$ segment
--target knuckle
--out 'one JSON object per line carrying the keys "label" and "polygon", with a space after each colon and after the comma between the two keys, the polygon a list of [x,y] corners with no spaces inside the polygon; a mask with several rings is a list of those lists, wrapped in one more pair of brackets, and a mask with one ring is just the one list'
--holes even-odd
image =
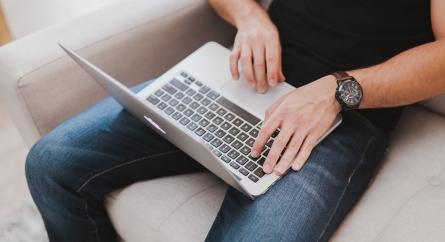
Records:
{"label": "knuckle", "polygon": [[279,146],[277,147],[284,147],[286,144],[288,142],[283,139],[277,139],[276,141],[275,139],[274,146],[275,144]]}
{"label": "knuckle", "polygon": [[278,56],[276,55],[275,55],[271,54],[273,55],[268,55],[266,58],[267,61],[272,62],[277,61],[278,60]]}
{"label": "knuckle", "polygon": [[261,61],[255,61],[254,64],[255,68],[260,69],[264,69],[265,67],[265,63]]}

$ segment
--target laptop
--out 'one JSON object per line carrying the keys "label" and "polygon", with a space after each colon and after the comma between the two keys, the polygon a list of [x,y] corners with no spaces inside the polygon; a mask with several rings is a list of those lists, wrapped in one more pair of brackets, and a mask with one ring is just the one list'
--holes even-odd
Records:
{"label": "laptop", "polygon": [[[242,73],[240,80],[234,81],[230,73],[229,62],[230,50],[214,42],[209,42],[204,45],[166,72],[152,83],[136,94],[119,82],[74,52],[60,44],[63,50],[118,102],[129,112],[148,126],[182,150],[220,178],[246,196],[252,199],[262,195],[281,178],[274,173],[265,174],[261,168],[279,130],[269,139],[260,157],[254,158],[250,156],[251,148],[260,129],[266,109],[282,96],[290,92],[296,88],[286,83],[278,83],[275,87],[270,87],[265,94],[260,94],[253,88],[249,87]],[[339,113],[326,133],[318,140],[317,144],[341,123],[342,118]]]}

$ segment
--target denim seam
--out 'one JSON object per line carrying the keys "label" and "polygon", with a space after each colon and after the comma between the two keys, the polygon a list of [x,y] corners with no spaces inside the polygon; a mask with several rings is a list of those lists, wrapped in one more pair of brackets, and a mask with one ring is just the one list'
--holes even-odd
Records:
{"label": "denim seam", "polygon": [[373,134],[367,145],[362,153],[360,162],[357,165],[349,177],[348,182],[344,189],[340,198],[337,204],[335,209],[331,215],[331,216],[326,224],[326,225],[319,237],[317,241],[318,242],[319,242],[322,237],[326,231],[332,219],[336,213],[338,209],[340,204],[344,198],[344,195],[346,191],[350,184],[351,180],[355,173],[358,168],[363,164],[364,156],[366,152],[373,140],[375,136],[376,131],[374,127],[373,128],[372,126]]}
{"label": "denim seam", "polygon": [[179,150],[171,151],[167,152],[144,157],[137,159],[121,164],[118,165],[111,168],[106,169],[106,170],[96,174],[89,178],[76,192],[77,193],[78,193],[90,182],[94,179],[101,175],[102,175],[110,171],[127,165],[143,160],[154,157],[165,155],[178,152],[181,150],[177,149]]}
{"label": "denim seam", "polygon": [[89,214],[88,209],[88,205],[86,199],[83,199],[85,203],[85,210],[87,215],[89,219],[92,223],[94,227],[97,238],[99,242],[101,241],[98,233],[98,229],[95,222],[94,221]]}

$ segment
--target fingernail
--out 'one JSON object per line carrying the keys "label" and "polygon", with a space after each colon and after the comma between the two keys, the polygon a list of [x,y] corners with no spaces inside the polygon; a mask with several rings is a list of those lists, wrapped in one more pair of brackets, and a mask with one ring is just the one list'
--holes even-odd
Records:
{"label": "fingernail", "polygon": [[294,170],[297,170],[297,172],[300,168],[300,164],[294,164],[293,166]]}
{"label": "fingernail", "polygon": [[[281,173],[283,169],[281,166],[277,166],[275,169],[275,171],[276,173]],[[276,174],[278,175],[280,174]]]}
{"label": "fingernail", "polygon": [[254,83],[250,82],[248,82],[248,84],[250,87],[254,87],[256,85]]}
{"label": "fingernail", "polygon": [[258,151],[254,150],[251,151],[251,156],[255,158],[258,157],[259,153],[258,155]]}
{"label": "fingernail", "polygon": [[267,173],[269,173],[271,168],[269,164],[265,164],[263,167],[263,171]]}
{"label": "fingernail", "polygon": [[277,81],[273,79],[270,79],[269,83],[271,86],[275,86],[277,83]]}
{"label": "fingernail", "polygon": [[234,75],[231,77],[235,80],[238,80],[238,76]]}
{"label": "fingernail", "polygon": [[263,93],[267,90],[263,87],[261,87],[257,90],[261,93]]}

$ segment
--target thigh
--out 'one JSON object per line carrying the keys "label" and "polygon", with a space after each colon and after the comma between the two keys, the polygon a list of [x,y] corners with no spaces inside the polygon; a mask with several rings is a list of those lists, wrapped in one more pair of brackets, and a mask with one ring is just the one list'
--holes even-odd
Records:
{"label": "thigh", "polygon": [[327,137],[315,148],[303,168],[298,172],[290,171],[262,196],[253,201],[245,197],[234,189],[229,188],[220,211],[207,237],[207,241],[327,241],[366,188],[379,162],[383,157],[389,141],[389,134],[375,127],[362,117],[348,112],[344,117],[342,124]]}
{"label": "thigh", "polygon": [[[113,98],[108,98],[66,121],[52,131],[34,146],[30,155],[38,158],[27,164],[27,169],[34,172],[47,174],[48,179],[52,180],[64,189],[74,193],[85,194],[97,200],[101,200],[105,194],[128,185],[137,181],[184,173],[205,170],[201,165],[126,111]],[[149,83],[145,83],[132,89],[137,92]]]}

